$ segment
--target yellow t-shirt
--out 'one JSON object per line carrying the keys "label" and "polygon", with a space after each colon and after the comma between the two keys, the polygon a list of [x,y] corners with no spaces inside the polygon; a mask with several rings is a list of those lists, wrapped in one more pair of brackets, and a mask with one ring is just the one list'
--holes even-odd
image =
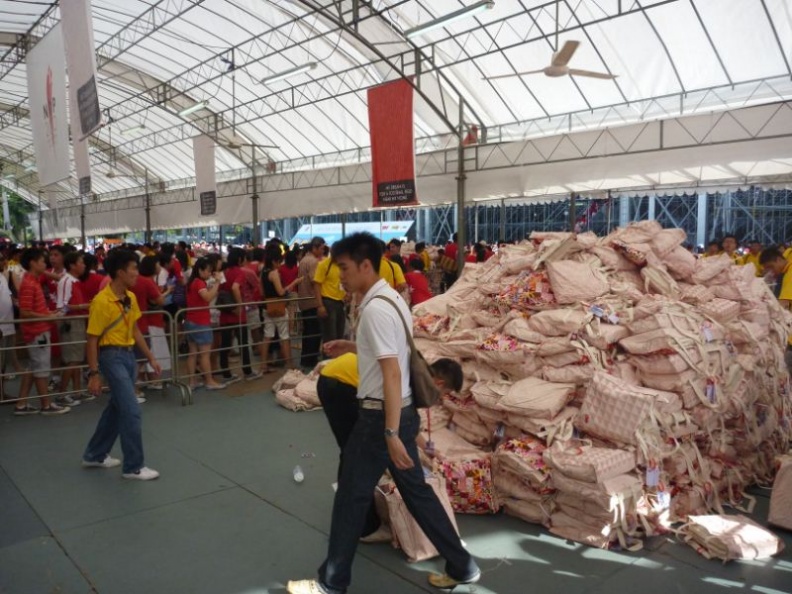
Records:
{"label": "yellow t-shirt", "polygon": [[[785,266],[780,292],[779,290],[778,299],[781,300],[792,301],[792,261]],[[788,338],[788,345],[792,345],[792,334]]]}
{"label": "yellow t-shirt", "polygon": [[322,260],[317,266],[314,278],[314,282],[321,284],[321,296],[340,301],[344,300],[345,296],[345,292],[341,287],[340,270],[338,266],[333,263],[329,257]]}
{"label": "yellow t-shirt", "polygon": [[[101,336],[98,346],[131,346],[135,345],[134,330],[137,321],[142,315],[135,296],[132,292],[126,290],[126,296],[129,300],[127,306],[114,294],[110,285],[101,290],[91,303],[87,330],[87,334],[94,336]],[[106,329],[112,325],[112,327],[103,335]]]}
{"label": "yellow t-shirt", "polygon": [[383,257],[381,260],[379,271],[379,276],[387,282],[392,288],[396,289],[396,287],[407,284],[403,272],[400,266],[391,262]]}
{"label": "yellow t-shirt", "polygon": [[753,264],[757,277],[762,277],[764,274],[763,268],[760,263],[760,254],[747,253],[743,258],[743,265]]}
{"label": "yellow t-shirt", "polygon": [[357,388],[359,384],[359,378],[357,364],[357,355],[354,353],[347,353],[336,358],[327,363],[320,371],[320,375],[336,380]]}
{"label": "yellow t-shirt", "polygon": [[419,255],[424,265],[424,272],[429,272],[431,264],[431,262],[429,254],[427,250],[425,250]]}
{"label": "yellow t-shirt", "polygon": [[792,260],[792,247],[788,247],[783,253],[783,257],[788,260]]}

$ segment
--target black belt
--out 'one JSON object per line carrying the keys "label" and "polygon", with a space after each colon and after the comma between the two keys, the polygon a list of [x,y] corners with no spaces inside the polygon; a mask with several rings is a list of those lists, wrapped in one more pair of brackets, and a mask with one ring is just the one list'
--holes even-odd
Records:
{"label": "black belt", "polygon": [[108,345],[103,346],[99,346],[99,350],[117,350],[121,351],[132,352],[134,348],[133,346],[122,346]]}

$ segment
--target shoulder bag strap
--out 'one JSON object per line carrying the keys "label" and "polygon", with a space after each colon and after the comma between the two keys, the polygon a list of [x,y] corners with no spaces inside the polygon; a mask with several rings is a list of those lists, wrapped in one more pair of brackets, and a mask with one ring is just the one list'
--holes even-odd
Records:
{"label": "shoulder bag strap", "polygon": [[99,337],[99,342],[108,333],[118,325],[124,318],[124,314],[122,313],[110,324],[104,329]]}
{"label": "shoulder bag strap", "polygon": [[387,302],[395,309],[403,323],[404,328],[408,343],[413,354],[416,350],[416,349],[412,335],[405,319],[401,311],[395,302],[391,299],[385,296],[381,295],[377,295],[371,298],[374,299],[379,299]]}

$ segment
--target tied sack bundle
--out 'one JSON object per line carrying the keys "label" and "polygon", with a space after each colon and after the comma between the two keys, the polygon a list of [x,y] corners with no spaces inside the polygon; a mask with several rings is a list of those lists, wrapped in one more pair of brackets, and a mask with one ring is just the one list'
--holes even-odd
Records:
{"label": "tied sack bundle", "polygon": [[768,518],[768,523],[788,530],[792,530],[792,454],[778,457],[778,464],[779,468],[774,483],[770,503],[770,508]]}
{"label": "tied sack bundle", "polygon": [[507,440],[499,445],[492,457],[493,479],[498,497],[506,514],[517,517],[527,522],[548,525],[550,516],[553,510],[553,489],[551,483],[548,466],[542,456],[545,449],[543,442],[536,438],[526,436],[521,438]]}
{"label": "tied sack bundle", "polygon": [[679,530],[686,543],[707,559],[717,558],[725,562],[735,559],[764,559],[780,553],[784,548],[783,541],[768,530],[747,517],[739,515],[705,515],[689,517],[690,522]]}

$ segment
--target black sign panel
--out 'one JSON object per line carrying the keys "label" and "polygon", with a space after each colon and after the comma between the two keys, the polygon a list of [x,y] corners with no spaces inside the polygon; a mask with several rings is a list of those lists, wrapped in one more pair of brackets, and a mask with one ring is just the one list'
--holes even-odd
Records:
{"label": "black sign panel", "polygon": [[96,84],[95,77],[92,76],[89,81],[77,89],[78,105],[82,134],[86,135],[90,133],[99,126],[101,120],[101,116]]}
{"label": "black sign panel", "polygon": [[210,191],[208,192],[204,192],[200,194],[201,215],[203,216],[214,215],[216,212],[216,191]]}
{"label": "black sign panel", "polygon": [[91,193],[92,184],[91,183],[91,176],[87,176],[79,179],[79,195],[83,196]]}
{"label": "black sign panel", "polygon": [[392,206],[408,204],[414,204],[416,201],[416,187],[414,178],[405,180],[384,182],[377,184],[377,193],[378,201],[376,206]]}

